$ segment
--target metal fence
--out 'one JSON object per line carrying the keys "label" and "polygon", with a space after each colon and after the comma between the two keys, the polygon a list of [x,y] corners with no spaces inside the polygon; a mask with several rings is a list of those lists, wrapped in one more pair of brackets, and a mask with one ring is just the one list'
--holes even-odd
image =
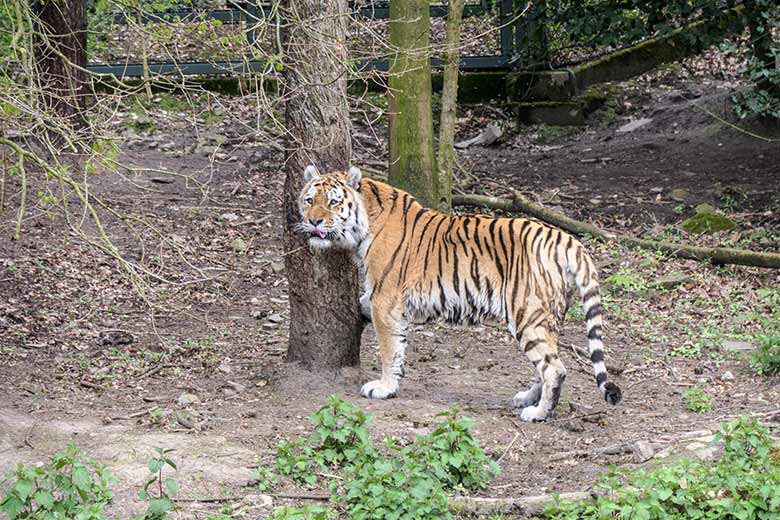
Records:
{"label": "metal fence", "polygon": [[[493,10],[497,10],[498,35],[501,54],[488,56],[461,56],[461,70],[500,70],[519,66],[523,60],[522,49],[527,47],[527,35],[533,31],[533,17],[518,17],[526,3],[521,4],[516,0],[480,0],[480,3],[468,3],[464,9],[464,18],[485,15]],[[245,33],[250,46],[256,40],[252,27],[274,15],[271,6],[247,2],[234,2],[229,8],[216,10],[186,8],[169,10],[158,13],[145,13],[141,18],[141,23],[168,23],[174,19],[180,22],[208,20],[217,20],[224,24],[245,24],[249,28]],[[264,72],[268,65],[262,61],[245,57],[241,59],[212,62],[172,62],[150,63],[146,66],[149,73],[155,75],[219,75],[244,74],[250,72]],[[144,66],[139,63],[114,63],[110,64],[89,64],[88,69],[96,73],[128,77],[138,77],[144,75]],[[352,15],[369,19],[389,19],[389,7],[387,2],[374,2],[355,9]],[[371,60],[357,64],[361,69],[370,68],[381,70],[388,70],[388,60]],[[431,5],[429,15],[433,18],[447,17],[447,5]],[[114,17],[114,24],[127,24],[127,15],[120,14]],[[433,58],[432,67],[442,67],[441,61]]]}

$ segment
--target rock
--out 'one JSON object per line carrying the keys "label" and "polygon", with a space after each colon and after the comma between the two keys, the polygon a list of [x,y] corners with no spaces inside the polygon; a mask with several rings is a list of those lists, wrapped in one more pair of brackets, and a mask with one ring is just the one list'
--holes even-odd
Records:
{"label": "rock", "polygon": [[278,262],[271,262],[270,266],[272,271],[276,274],[277,274],[281,273],[285,271],[285,266],[284,262],[276,261]]}
{"label": "rock", "polygon": [[176,412],[176,418],[177,422],[182,426],[188,429],[192,429],[196,428],[197,424],[194,418],[189,414],[185,412]]}
{"label": "rock", "polygon": [[641,440],[636,442],[633,448],[633,458],[636,463],[642,463],[654,457],[656,453],[655,449],[651,443],[647,441]]}
{"label": "rock", "polygon": [[653,121],[653,118],[641,118],[630,122],[624,125],[617,129],[617,133],[625,133],[632,132],[642,127],[647,125]]}
{"label": "rock", "polygon": [[258,494],[254,494],[250,495],[245,495],[241,502],[251,509],[261,509],[270,510],[273,505],[273,500],[272,496],[268,495]]}
{"label": "rock", "polygon": [[231,381],[227,381],[227,386],[229,387],[237,393],[242,393],[246,391],[247,387],[244,385],[240,383]]}
{"label": "rock", "polygon": [[717,208],[707,203],[704,203],[697,205],[694,210],[696,214],[703,213],[717,213]]}
{"label": "rock", "polygon": [[696,215],[685,220],[682,225],[683,229],[691,233],[706,234],[733,229],[735,225],[733,221],[721,214],[712,212],[698,212]]}
{"label": "rock", "polygon": [[675,287],[689,283],[692,279],[689,275],[676,271],[674,271],[656,279],[652,284],[655,286],[666,289],[671,289]]}
{"label": "rock", "polygon": [[725,371],[719,378],[723,381],[731,381],[735,380],[735,377],[731,371]]}
{"label": "rock", "polygon": [[225,143],[227,138],[223,135],[212,133],[208,133],[203,136],[205,142],[211,143],[217,146],[221,146]]}
{"label": "rock", "polygon": [[220,215],[220,218],[225,221],[229,222],[233,222],[239,219],[239,217],[236,213],[228,212],[229,213],[224,213]]}
{"label": "rock", "polygon": [[721,348],[726,351],[735,352],[748,352],[756,350],[757,346],[749,342],[745,341],[723,341],[721,344]]}
{"label": "rock", "polygon": [[479,135],[471,139],[459,142],[454,144],[454,147],[460,149],[464,149],[476,144],[477,145],[487,146],[495,142],[502,137],[503,133],[502,129],[497,124],[489,124]]}
{"label": "rock", "polygon": [[264,310],[259,310],[255,309],[250,311],[250,316],[254,319],[260,319],[264,318],[268,315],[268,311]]}
{"label": "rock", "polygon": [[683,189],[675,189],[671,191],[670,196],[673,200],[680,202],[684,201],[687,197],[688,197],[689,193],[687,190]]}
{"label": "rock", "polygon": [[205,157],[209,157],[216,152],[217,148],[216,146],[206,145],[200,145],[200,144],[195,147],[194,152],[197,156],[198,155]]}
{"label": "rock", "polygon": [[192,404],[199,404],[201,401],[196,394],[188,393],[182,393],[177,400],[178,404],[184,406],[188,406]]}
{"label": "rock", "polygon": [[270,315],[267,319],[269,322],[278,324],[283,322],[285,320],[284,319],[280,314],[277,313]]}
{"label": "rock", "polygon": [[247,246],[246,242],[240,237],[235,239],[231,242],[231,248],[232,248],[234,252],[239,253],[246,251],[247,247]]}
{"label": "rock", "polygon": [[219,364],[220,365],[216,368],[221,372],[228,374],[232,372],[232,368],[229,363],[225,360],[224,360]]}

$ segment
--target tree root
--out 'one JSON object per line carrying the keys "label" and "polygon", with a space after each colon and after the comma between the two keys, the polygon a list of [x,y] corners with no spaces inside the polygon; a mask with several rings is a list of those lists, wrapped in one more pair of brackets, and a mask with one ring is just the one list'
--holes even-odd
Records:
{"label": "tree root", "polygon": [[477,195],[453,195],[452,204],[478,206],[506,211],[520,211],[578,236],[589,235],[604,240],[612,240],[632,247],[658,250],[675,257],[703,261],[709,261],[715,264],[732,264],[776,269],[780,268],[780,254],[719,247],[712,248],[643,239],[627,235],[612,233],[594,225],[576,220],[556,211],[544,207],[532,201],[516,191],[512,199]]}

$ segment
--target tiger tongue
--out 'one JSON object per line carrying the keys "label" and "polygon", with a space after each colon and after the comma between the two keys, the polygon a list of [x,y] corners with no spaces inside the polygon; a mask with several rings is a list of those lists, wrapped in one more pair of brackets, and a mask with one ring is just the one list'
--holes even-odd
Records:
{"label": "tiger tongue", "polygon": [[322,231],[323,230],[314,229],[312,233],[324,239],[326,236],[326,232]]}

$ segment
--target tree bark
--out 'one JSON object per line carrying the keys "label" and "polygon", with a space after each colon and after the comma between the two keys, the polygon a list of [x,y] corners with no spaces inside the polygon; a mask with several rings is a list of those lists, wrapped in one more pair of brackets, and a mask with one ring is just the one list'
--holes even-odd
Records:
{"label": "tree bark", "polygon": [[303,171],[307,165],[314,164],[323,173],[346,169],[349,165],[351,150],[351,130],[348,111],[346,70],[349,64],[345,44],[349,11],[346,0],[288,0],[284,15],[287,22],[284,38],[286,118],[289,140],[285,171],[284,204],[285,225],[284,229],[285,261],[289,286],[290,320],[288,360],[300,362],[305,368],[329,371],[359,364],[360,339],[363,326],[358,303],[358,274],[350,253],[334,249],[314,255],[294,228],[300,221],[298,198],[304,184]]}
{"label": "tree bark", "polygon": [[87,61],[87,13],[85,0],[32,0],[31,5],[36,16],[36,33],[34,39],[34,49],[43,104],[71,128],[80,129],[88,126],[85,112],[90,94],[87,88],[88,76],[85,69]]}
{"label": "tree bark", "polygon": [[435,208],[439,202],[438,173],[435,166],[431,101],[432,94],[429,45],[430,33],[429,0],[390,0],[390,43],[396,55],[390,57],[390,74],[388,87],[389,151],[390,156],[388,178],[390,184],[411,193],[426,207]]}
{"label": "tree bark", "polygon": [[535,203],[515,191],[514,198],[508,199],[477,195],[462,195],[453,197],[453,204],[480,206],[507,211],[519,211],[544,221],[576,235],[588,235],[605,240],[611,240],[631,246],[661,251],[675,257],[702,261],[706,260],[718,264],[733,264],[767,268],[780,268],[780,254],[756,252],[731,248],[711,248],[642,239],[636,237],[611,233],[594,225],[579,221]]}
{"label": "tree bark", "polygon": [[465,0],[450,0],[448,4],[448,15],[446,25],[443,85],[439,131],[439,142],[437,162],[438,170],[439,200],[438,209],[447,213],[451,213],[452,201],[453,171],[456,160],[454,148],[454,140],[456,123],[458,81],[460,54],[461,24]]}

